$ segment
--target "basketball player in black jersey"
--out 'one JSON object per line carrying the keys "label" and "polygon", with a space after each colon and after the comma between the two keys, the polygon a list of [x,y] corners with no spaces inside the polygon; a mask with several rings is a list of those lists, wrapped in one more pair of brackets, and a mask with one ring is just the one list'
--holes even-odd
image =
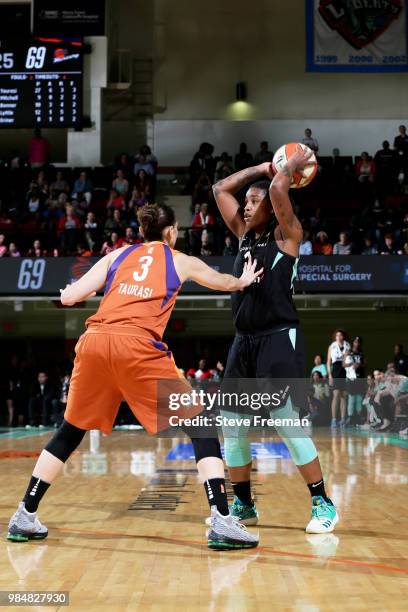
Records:
{"label": "basketball player in black jersey", "polygon": [[[235,261],[233,274],[239,277],[249,253],[265,271],[258,281],[243,291],[232,294],[232,308],[236,334],[228,356],[224,379],[256,378],[283,379],[304,377],[304,344],[292,295],[303,228],[294,213],[288,193],[294,171],[301,172],[309,163],[310,152],[305,152],[299,146],[283,169],[274,176],[272,166],[269,162],[240,171],[216,183],[213,189],[218,208],[226,224],[239,240],[239,251]],[[285,427],[276,427],[307,485],[312,497],[312,517],[306,528],[307,533],[330,533],[338,521],[336,509],[326,494],[322,472],[314,443],[303,431],[295,438],[296,430]],[[225,455],[234,490],[234,500],[231,510],[244,524],[257,524],[258,516],[251,494],[250,478],[252,461],[247,431],[240,426],[238,432],[224,429]],[[272,417],[299,417],[290,400],[283,408],[271,413]],[[246,194],[243,212],[234,194],[251,183]]]}

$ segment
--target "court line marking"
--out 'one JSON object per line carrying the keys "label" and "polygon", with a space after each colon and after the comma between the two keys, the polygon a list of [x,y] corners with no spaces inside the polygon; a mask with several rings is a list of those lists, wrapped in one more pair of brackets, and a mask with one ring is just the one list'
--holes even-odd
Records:
{"label": "court line marking", "polygon": [[[408,575],[408,568],[401,568],[397,566],[356,560],[344,558],[328,558],[322,555],[318,555],[274,549],[268,546],[261,546],[252,550],[259,552],[265,552],[274,555],[316,560],[323,560],[328,563],[332,563],[341,565],[363,567],[363,568],[384,570]],[[53,531],[71,534],[73,538],[77,533],[81,535],[95,535],[121,538],[131,538],[151,540],[162,543],[199,546],[207,548],[206,544],[202,541],[192,540],[183,540],[161,536],[153,536],[133,534],[125,534],[122,532],[91,531],[78,529],[69,529],[57,527],[53,527]]]}

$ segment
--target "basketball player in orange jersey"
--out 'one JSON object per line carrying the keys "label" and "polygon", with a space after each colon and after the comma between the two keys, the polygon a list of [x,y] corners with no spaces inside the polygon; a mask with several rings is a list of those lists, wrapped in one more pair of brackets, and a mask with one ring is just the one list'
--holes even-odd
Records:
{"label": "basketball player in orange jersey", "polygon": [[[154,204],[143,207],[138,214],[140,229],[146,243],[119,248],[101,259],[78,281],[61,291],[61,302],[68,306],[84,301],[105,286],[105,293],[97,312],[86,321],[86,331],[80,338],[76,346],[76,356],[63,423],[42,452],[36,464],[26,492],[9,524],[8,539],[14,541],[46,538],[48,531],[37,518],[37,508],[43,496],[62,468],[64,463],[81,442],[87,430],[97,429],[110,434],[121,400],[125,399],[136,417],[149,433],[157,433],[157,381],[161,379],[179,382],[185,391],[191,390],[187,382],[181,378],[171,354],[162,342],[162,336],[175,303],[177,294],[183,282],[188,279],[215,290],[239,291],[253,283],[262,271],[255,272],[256,262],[248,261],[239,278],[216,272],[198,259],[173,250],[178,232],[174,212],[169,206]],[[208,534],[208,547],[218,549],[255,547],[259,539],[251,534],[230,515],[225,490],[224,469],[218,437],[213,433],[206,439],[191,436],[198,470],[205,487],[211,511],[211,528]]]}

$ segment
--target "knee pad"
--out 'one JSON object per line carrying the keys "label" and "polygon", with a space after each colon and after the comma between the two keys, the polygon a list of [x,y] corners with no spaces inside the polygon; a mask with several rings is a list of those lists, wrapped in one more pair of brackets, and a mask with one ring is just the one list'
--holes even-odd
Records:
{"label": "knee pad", "polygon": [[252,460],[250,443],[247,436],[242,436],[240,437],[224,437],[225,460],[228,467],[241,467],[247,465]]}
{"label": "knee pad", "polygon": [[[299,466],[305,465],[317,458],[318,454],[314,443],[310,438],[307,432],[300,426],[274,426],[277,432],[287,447],[295,464]],[[293,408],[290,398],[285,406],[270,413],[272,418],[289,419],[299,419],[299,414]]]}
{"label": "knee pad", "polygon": [[218,458],[222,460],[222,457],[220,445],[218,438],[191,438],[192,443],[195,455],[196,464],[202,459],[210,457],[214,457]]}
{"label": "knee pad", "polygon": [[74,450],[78,447],[84,436],[86,431],[70,424],[64,419],[61,425],[52,438],[45,447],[46,450],[60,460],[65,463]]}

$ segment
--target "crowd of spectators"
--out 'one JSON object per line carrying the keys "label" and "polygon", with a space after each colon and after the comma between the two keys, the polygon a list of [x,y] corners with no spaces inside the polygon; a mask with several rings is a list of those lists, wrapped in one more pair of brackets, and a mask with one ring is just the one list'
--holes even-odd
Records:
{"label": "crowd of spectators", "polygon": [[[120,154],[112,166],[95,168],[56,168],[49,164],[50,150],[48,142],[38,130],[29,143],[29,154],[24,160],[14,151],[9,159],[0,164],[0,257],[79,255],[103,255],[124,244],[132,244],[140,239],[136,211],[147,202],[155,201],[156,194],[157,159],[146,144],[136,155]],[[301,255],[319,254],[336,255],[363,254],[399,255],[408,254],[408,133],[402,124],[392,146],[386,140],[373,156],[365,151],[354,158],[340,155],[339,149],[333,149],[333,156],[321,156],[317,139],[310,128],[306,128],[301,141],[313,149],[318,158],[318,172],[314,181],[306,188],[291,191],[293,205],[304,229],[304,238],[299,250]],[[221,152],[217,157],[212,144],[203,142],[192,158],[183,192],[191,196],[191,225],[185,229],[185,251],[195,255],[235,255],[238,243],[227,229],[215,204],[212,188],[213,184],[244,168],[272,160],[273,154],[267,141],[262,141],[257,152],[250,152],[246,143],[241,143],[236,153]],[[236,195],[242,204],[246,195],[243,190]]]}
{"label": "crowd of spectators", "polygon": [[333,335],[333,340],[329,346],[326,359],[320,354],[316,355],[310,375],[311,379],[307,414],[314,425],[331,425],[331,429],[351,427],[357,427],[364,430],[373,430],[382,432],[391,431],[397,432],[401,435],[408,435],[408,358],[401,344],[395,344],[393,358],[382,368],[378,367],[369,370],[363,350],[362,338],[357,336],[349,343],[347,333],[339,328]]}
{"label": "crowd of spectators", "polygon": [[[318,175],[309,187],[291,192],[294,207],[304,229],[304,238],[300,248],[301,255],[322,254],[329,255],[372,254],[395,255],[408,254],[408,133],[402,124],[391,148],[389,141],[384,141],[381,148],[372,157],[366,150],[354,158],[340,155],[339,149],[333,149],[333,156],[318,156],[319,145],[311,130],[307,127],[301,141],[315,151],[318,162]],[[187,250],[194,255],[216,255],[236,253],[237,244],[223,223],[213,198],[212,185],[239,170],[272,160],[273,154],[267,141],[263,141],[255,155],[249,151],[246,143],[241,143],[235,156],[224,151],[219,156],[215,155],[213,145],[203,142],[190,163],[185,193],[191,194],[192,219],[191,227],[186,233]],[[236,194],[242,205],[245,192]]]}
{"label": "crowd of spectators", "polygon": [[57,427],[61,424],[66,405],[73,363],[72,358],[67,359],[60,363],[38,368],[30,359],[13,354],[10,358],[3,362],[0,374],[0,406],[6,409],[6,414],[0,414],[2,424],[11,427]]}
{"label": "crowd of spectators", "polygon": [[[349,343],[346,331],[336,330],[327,352],[327,358],[316,354],[310,374],[309,390],[305,389],[305,404],[300,407],[302,416],[308,416],[313,426],[330,426],[341,430],[350,427],[381,432],[392,431],[404,435],[408,435],[408,358],[401,344],[395,344],[393,358],[382,368],[369,369],[363,350],[363,341],[358,335]],[[1,396],[5,399],[6,415],[1,416],[2,424],[10,427],[23,426],[27,428],[40,427],[57,427],[61,423],[66,406],[72,368],[72,359],[53,369],[37,369],[26,360],[13,355],[8,363],[3,366]],[[224,362],[214,359],[210,368],[206,359],[201,357],[193,367],[180,371],[194,387],[210,386],[221,382],[224,374]],[[121,424],[134,423],[134,418],[125,405],[120,413]]]}
{"label": "crowd of spectators", "polygon": [[[96,168],[58,169],[47,163],[45,158],[47,147],[32,142],[45,140],[37,134],[30,143],[30,160],[24,160],[15,155],[0,167],[0,257],[79,255],[84,256],[103,255],[120,246],[141,241],[138,231],[137,210],[146,203],[155,199],[157,160],[147,145],[142,146],[139,153],[133,157],[125,153],[119,155],[113,166]],[[44,163],[32,161],[41,157]]]}

